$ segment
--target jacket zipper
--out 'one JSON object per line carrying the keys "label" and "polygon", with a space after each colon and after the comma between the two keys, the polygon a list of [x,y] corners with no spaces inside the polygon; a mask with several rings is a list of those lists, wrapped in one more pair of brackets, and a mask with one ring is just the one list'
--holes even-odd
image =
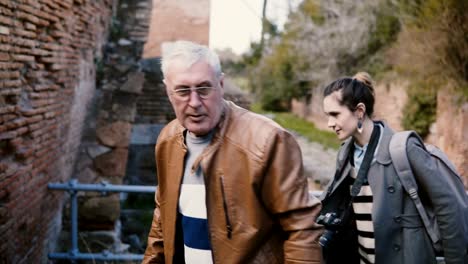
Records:
{"label": "jacket zipper", "polygon": [[225,217],[226,222],[227,236],[230,240],[232,236],[232,227],[228,212],[228,210],[226,200],[226,196],[224,186],[224,179],[222,175],[220,178],[220,183],[223,200],[223,205]]}

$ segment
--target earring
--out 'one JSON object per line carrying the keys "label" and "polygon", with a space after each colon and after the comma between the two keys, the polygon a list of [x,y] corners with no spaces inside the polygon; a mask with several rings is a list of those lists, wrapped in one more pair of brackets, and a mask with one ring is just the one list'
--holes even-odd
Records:
{"label": "earring", "polygon": [[363,129],[362,123],[362,119],[360,118],[359,117],[357,124],[357,129],[358,133],[362,133]]}

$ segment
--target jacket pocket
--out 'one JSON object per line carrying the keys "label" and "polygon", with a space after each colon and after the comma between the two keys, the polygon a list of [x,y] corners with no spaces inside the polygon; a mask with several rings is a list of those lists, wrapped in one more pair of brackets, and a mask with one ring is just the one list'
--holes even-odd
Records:
{"label": "jacket pocket", "polygon": [[227,233],[227,236],[230,240],[232,237],[232,228],[231,221],[229,216],[228,207],[224,185],[224,178],[222,175],[220,178],[220,184],[222,196],[224,213],[225,217]]}

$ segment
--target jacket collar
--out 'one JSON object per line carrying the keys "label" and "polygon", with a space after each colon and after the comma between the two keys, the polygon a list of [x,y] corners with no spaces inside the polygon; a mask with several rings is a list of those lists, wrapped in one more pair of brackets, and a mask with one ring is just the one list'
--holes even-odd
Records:
{"label": "jacket collar", "polygon": [[[232,112],[231,108],[235,105],[231,102],[223,100],[222,103],[222,111],[220,119],[217,125],[214,129],[216,130],[211,141],[211,142],[203,152],[202,154],[197,157],[193,164],[193,167],[196,168],[202,163],[202,168],[206,168],[207,163],[219,147],[226,132],[231,114]],[[179,140],[181,145],[185,146],[184,139],[184,134],[187,133],[187,129],[185,128],[179,123],[178,128]],[[207,175],[207,171],[204,171],[204,174]]]}
{"label": "jacket collar", "polygon": [[[394,132],[385,122],[381,121],[376,121],[374,122],[383,126],[383,133],[381,141],[379,144],[379,148],[376,157],[376,161],[381,164],[387,164],[391,162],[391,159],[389,149],[389,145],[392,135],[393,137]],[[351,138],[349,138],[343,142],[337,157],[337,168],[342,168],[343,164],[346,160],[348,154],[352,145],[354,144],[354,140]]]}
{"label": "jacket collar", "polygon": [[376,157],[376,161],[381,164],[387,164],[391,163],[391,158],[389,148],[389,144],[394,132],[385,122],[381,121],[376,121],[377,123],[382,125],[384,129],[383,128],[383,133],[381,141],[379,144],[379,148]]}

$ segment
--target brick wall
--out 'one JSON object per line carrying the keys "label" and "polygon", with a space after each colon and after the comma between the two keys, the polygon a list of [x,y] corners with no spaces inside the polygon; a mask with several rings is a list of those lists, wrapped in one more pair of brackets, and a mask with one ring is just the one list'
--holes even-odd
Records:
{"label": "brick wall", "polygon": [[209,39],[210,0],[199,0],[195,1],[179,0],[153,0],[152,14],[152,18],[149,30],[149,36],[144,48],[143,58],[151,58],[161,56],[160,47],[162,43],[166,41],[182,40],[189,40],[206,45],[208,45]]}
{"label": "brick wall", "polygon": [[66,180],[70,178],[81,137],[84,116],[95,89],[95,70],[94,59],[100,56],[100,48],[104,41],[108,23],[112,15],[113,0],[0,0],[0,242],[0,263],[36,263],[45,262],[48,252],[54,248],[54,242],[60,228],[64,193],[47,190],[47,183]]}

